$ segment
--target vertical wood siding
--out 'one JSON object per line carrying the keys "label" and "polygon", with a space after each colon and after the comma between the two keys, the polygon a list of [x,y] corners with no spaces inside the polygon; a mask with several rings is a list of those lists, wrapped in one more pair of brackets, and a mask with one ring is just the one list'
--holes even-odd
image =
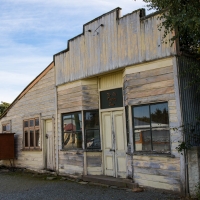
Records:
{"label": "vertical wood siding", "polygon": [[116,88],[119,88],[123,86],[123,81],[122,72],[117,72],[119,73],[113,73],[108,75],[102,76],[99,78],[99,90],[104,90]]}
{"label": "vertical wood siding", "polygon": [[[43,162],[43,151],[22,151],[23,145],[23,120],[26,119],[32,118],[35,116],[42,117],[55,115],[55,94],[54,96],[55,91],[54,68],[53,68],[37,83],[11,108],[5,117],[1,119],[0,124],[5,120],[11,120],[12,126],[12,132],[15,133],[16,145],[17,143],[16,150],[16,154],[17,158],[15,161],[15,167],[22,167],[31,169],[35,170],[44,169]],[[42,131],[40,128],[41,142],[41,148],[43,148],[43,140]],[[4,162],[6,164],[10,165],[8,162]],[[42,127],[42,124],[39,125]]]}
{"label": "vertical wood siding", "polygon": [[[158,31],[157,25],[161,22],[156,18],[159,16],[153,16],[145,18],[140,18],[141,11],[139,10],[129,14],[123,17],[119,18],[117,9],[104,15],[84,25],[82,34],[70,40],[69,41],[67,50],[56,55],[55,54],[56,77],[56,84],[58,85],[106,72],[127,66],[164,57],[169,56],[175,53],[175,45],[171,46],[162,42],[163,31]],[[165,38],[169,39],[170,35]],[[104,26],[100,26],[102,23]]]}

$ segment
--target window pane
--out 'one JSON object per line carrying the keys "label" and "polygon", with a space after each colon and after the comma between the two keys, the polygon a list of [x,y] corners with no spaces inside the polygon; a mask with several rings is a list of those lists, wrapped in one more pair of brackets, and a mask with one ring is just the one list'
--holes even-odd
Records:
{"label": "window pane", "polygon": [[64,149],[70,150],[77,149],[78,149],[82,148],[82,133],[81,131],[79,132],[67,133],[66,131],[64,134]]}
{"label": "window pane", "polygon": [[143,128],[150,127],[150,121],[149,106],[147,105],[145,106],[143,106],[133,107],[134,123],[134,127],[136,128],[140,128],[138,127]]}
{"label": "window pane", "polygon": [[6,125],[3,125],[3,131],[6,131]]}
{"label": "window pane", "polygon": [[28,121],[24,121],[24,127],[28,127]]}
{"label": "window pane", "polygon": [[163,152],[169,152],[170,150],[170,145],[169,130],[163,128],[162,130],[161,128],[159,129],[160,128],[152,130],[152,137],[153,149],[154,151]]}
{"label": "window pane", "polygon": [[150,106],[151,112],[151,123],[152,127],[164,126],[168,126],[169,122],[168,111],[168,104],[166,103],[162,103],[153,105]]}
{"label": "window pane", "polygon": [[25,142],[25,147],[28,147],[28,131],[26,131],[24,132]]}
{"label": "window pane", "polygon": [[35,120],[35,126],[39,126],[39,118],[38,118],[36,119]]}
{"label": "window pane", "polygon": [[6,131],[9,132],[10,130],[10,124],[7,124],[6,127]]}
{"label": "window pane", "polygon": [[150,151],[151,149],[151,133],[149,129],[144,129],[140,130],[135,130],[135,150],[138,151]]}
{"label": "window pane", "polygon": [[40,137],[39,130],[36,130],[35,133],[36,143],[36,147],[39,147],[40,145]]}
{"label": "window pane", "polygon": [[34,120],[30,120],[30,127],[33,127],[34,125]]}
{"label": "window pane", "polygon": [[85,129],[96,128],[94,129],[99,129],[99,111],[88,111],[86,112],[85,113]]}
{"label": "window pane", "polygon": [[78,113],[74,113],[70,116],[72,116],[72,122],[74,128],[75,126],[75,131],[79,131],[82,130],[82,116],[80,112],[76,112]]}
{"label": "window pane", "polygon": [[67,132],[75,131],[75,127],[73,127],[73,123],[72,125],[71,121],[72,123],[71,114],[63,116],[63,131],[64,133]]}
{"label": "window pane", "polygon": [[34,131],[32,130],[30,130],[30,147],[34,147]]}
{"label": "window pane", "polygon": [[86,148],[92,148],[99,149],[101,148],[100,141],[100,133],[99,129],[89,129],[87,130],[86,131]]}

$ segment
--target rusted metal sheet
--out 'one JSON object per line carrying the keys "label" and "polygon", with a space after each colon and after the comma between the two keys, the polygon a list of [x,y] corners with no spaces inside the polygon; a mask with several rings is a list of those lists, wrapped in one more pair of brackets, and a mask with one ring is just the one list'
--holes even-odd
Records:
{"label": "rusted metal sheet", "polygon": [[4,134],[0,134],[0,160],[14,159],[15,154],[14,153],[14,133],[6,133]]}
{"label": "rusted metal sheet", "polygon": [[[121,68],[143,62],[161,58],[175,54],[175,45],[166,44],[162,42],[163,30],[159,31],[157,27],[160,21],[158,21],[157,15],[148,16],[146,17],[142,15],[144,10],[138,10],[122,17],[120,17],[118,8],[88,23],[83,26],[83,33],[68,41],[68,48],[64,51],[54,55],[56,70],[56,85],[81,79]],[[165,39],[168,40],[170,35]]]}

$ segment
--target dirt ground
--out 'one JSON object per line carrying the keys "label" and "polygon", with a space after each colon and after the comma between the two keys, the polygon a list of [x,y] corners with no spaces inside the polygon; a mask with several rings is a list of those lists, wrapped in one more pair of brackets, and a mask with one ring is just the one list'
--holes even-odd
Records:
{"label": "dirt ground", "polygon": [[71,179],[64,177],[47,174],[40,174],[20,169],[13,171],[4,168],[0,168],[0,200],[6,200],[41,199],[51,199],[60,200],[64,199],[69,200],[124,200],[134,200],[138,199],[145,200],[160,200],[167,199],[165,200],[183,199],[177,195],[164,192],[160,192],[155,190],[145,190],[142,192],[134,192],[129,189],[120,189],[115,187],[103,185],[95,185],[91,183],[84,182],[79,179]]}

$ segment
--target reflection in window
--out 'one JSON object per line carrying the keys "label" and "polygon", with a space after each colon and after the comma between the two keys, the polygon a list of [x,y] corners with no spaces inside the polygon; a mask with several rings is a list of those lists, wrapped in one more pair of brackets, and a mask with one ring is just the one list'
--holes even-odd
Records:
{"label": "reflection in window", "polygon": [[151,151],[151,134],[150,130],[146,129],[141,129],[143,130],[139,129],[141,130],[135,130],[135,150],[138,151]]}
{"label": "reflection in window", "polygon": [[73,149],[78,149],[82,148],[82,119],[81,112],[77,112],[75,113],[65,114],[62,116],[63,126],[63,148],[68,150]]}
{"label": "reflection in window", "polygon": [[135,151],[148,151],[165,152],[169,152],[170,150],[169,124],[168,108],[168,104],[166,103],[160,103],[156,104],[153,104],[141,106],[133,107],[133,116],[134,122],[133,120],[134,128],[134,133]]}
{"label": "reflection in window", "polygon": [[99,118],[99,114],[98,110],[94,110],[96,111],[87,111],[84,113],[85,135],[85,148],[90,149],[99,149],[101,148],[100,139],[100,135]]}
{"label": "reflection in window", "polygon": [[136,128],[140,127],[141,128],[150,127],[150,119],[149,110],[149,106],[137,106],[139,107],[135,107],[133,108],[134,112],[134,127]]}

